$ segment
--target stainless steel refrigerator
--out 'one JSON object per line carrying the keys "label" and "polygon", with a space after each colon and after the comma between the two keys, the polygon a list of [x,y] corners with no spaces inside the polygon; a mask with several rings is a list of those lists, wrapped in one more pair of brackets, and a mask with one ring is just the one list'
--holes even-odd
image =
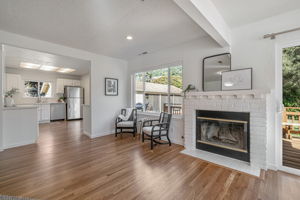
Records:
{"label": "stainless steel refrigerator", "polygon": [[84,89],[80,87],[74,86],[66,86],[64,89],[64,93],[66,104],[67,109],[66,116],[67,120],[83,119],[82,118],[82,106],[84,102]]}

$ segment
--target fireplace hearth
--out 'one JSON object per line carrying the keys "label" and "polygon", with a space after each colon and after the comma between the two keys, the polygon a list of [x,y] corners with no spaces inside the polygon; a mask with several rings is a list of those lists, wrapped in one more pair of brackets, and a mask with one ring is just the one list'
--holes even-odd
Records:
{"label": "fireplace hearth", "polygon": [[250,117],[250,113],[242,112],[232,112],[218,111],[196,110],[196,148],[202,150],[241,160],[243,161],[250,162],[250,126],[249,121]]}

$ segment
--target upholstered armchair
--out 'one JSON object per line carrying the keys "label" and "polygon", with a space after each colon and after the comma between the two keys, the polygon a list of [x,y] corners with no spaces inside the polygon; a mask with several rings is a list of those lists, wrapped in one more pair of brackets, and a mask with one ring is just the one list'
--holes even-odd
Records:
{"label": "upholstered armchair", "polygon": [[[125,133],[132,133],[135,138],[137,131],[137,110],[135,109],[123,109],[122,108],[121,113],[116,119],[115,124],[115,136],[116,138],[118,134]],[[127,112],[132,112],[130,113]]]}
{"label": "upholstered armchair", "polygon": [[[157,144],[169,144],[169,146],[171,146],[171,142],[169,138],[169,131],[172,115],[167,113],[162,112],[160,115],[159,119],[154,120],[150,120],[144,121],[142,131],[142,142],[144,142],[146,140],[150,140],[150,145],[152,151],[154,143]],[[162,137],[166,137],[166,138],[168,142],[162,142],[161,139]]]}

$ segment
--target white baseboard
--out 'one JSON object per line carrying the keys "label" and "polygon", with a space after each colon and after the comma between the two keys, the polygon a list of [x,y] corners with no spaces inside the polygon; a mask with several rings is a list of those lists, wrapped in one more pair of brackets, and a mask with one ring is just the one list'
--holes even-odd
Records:
{"label": "white baseboard", "polygon": [[267,165],[267,169],[268,169],[276,171],[278,170],[278,167],[274,164],[272,163],[268,163]]}
{"label": "white baseboard", "polygon": [[91,134],[89,132],[85,131],[83,131],[83,134],[91,138]]}
{"label": "white baseboard", "polygon": [[103,136],[105,136],[109,135],[114,134],[114,130],[110,130],[112,131],[106,131],[104,132],[91,134],[90,137],[91,139]]}
{"label": "white baseboard", "polygon": [[35,144],[36,142],[36,140],[30,140],[32,141],[28,141],[17,143],[6,145],[3,146],[4,150],[7,149],[18,147],[26,145]]}

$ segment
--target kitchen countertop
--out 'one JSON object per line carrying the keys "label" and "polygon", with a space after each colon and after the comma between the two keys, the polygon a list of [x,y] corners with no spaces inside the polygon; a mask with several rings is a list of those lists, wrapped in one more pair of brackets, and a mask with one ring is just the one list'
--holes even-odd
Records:
{"label": "kitchen countertop", "polygon": [[32,109],[37,109],[37,105],[15,105],[17,106],[9,107],[3,107],[3,110],[17,110]]}
{"label": "kitchen countertop", "polygon": [[43,103],[26,104],[19,104],[12,107],[3,107],[3,110],[17,110],[28,109],[32,109],[36,108],[40,105],[44,105],[59,104],[65,104],[65,102],[45,102]]}

